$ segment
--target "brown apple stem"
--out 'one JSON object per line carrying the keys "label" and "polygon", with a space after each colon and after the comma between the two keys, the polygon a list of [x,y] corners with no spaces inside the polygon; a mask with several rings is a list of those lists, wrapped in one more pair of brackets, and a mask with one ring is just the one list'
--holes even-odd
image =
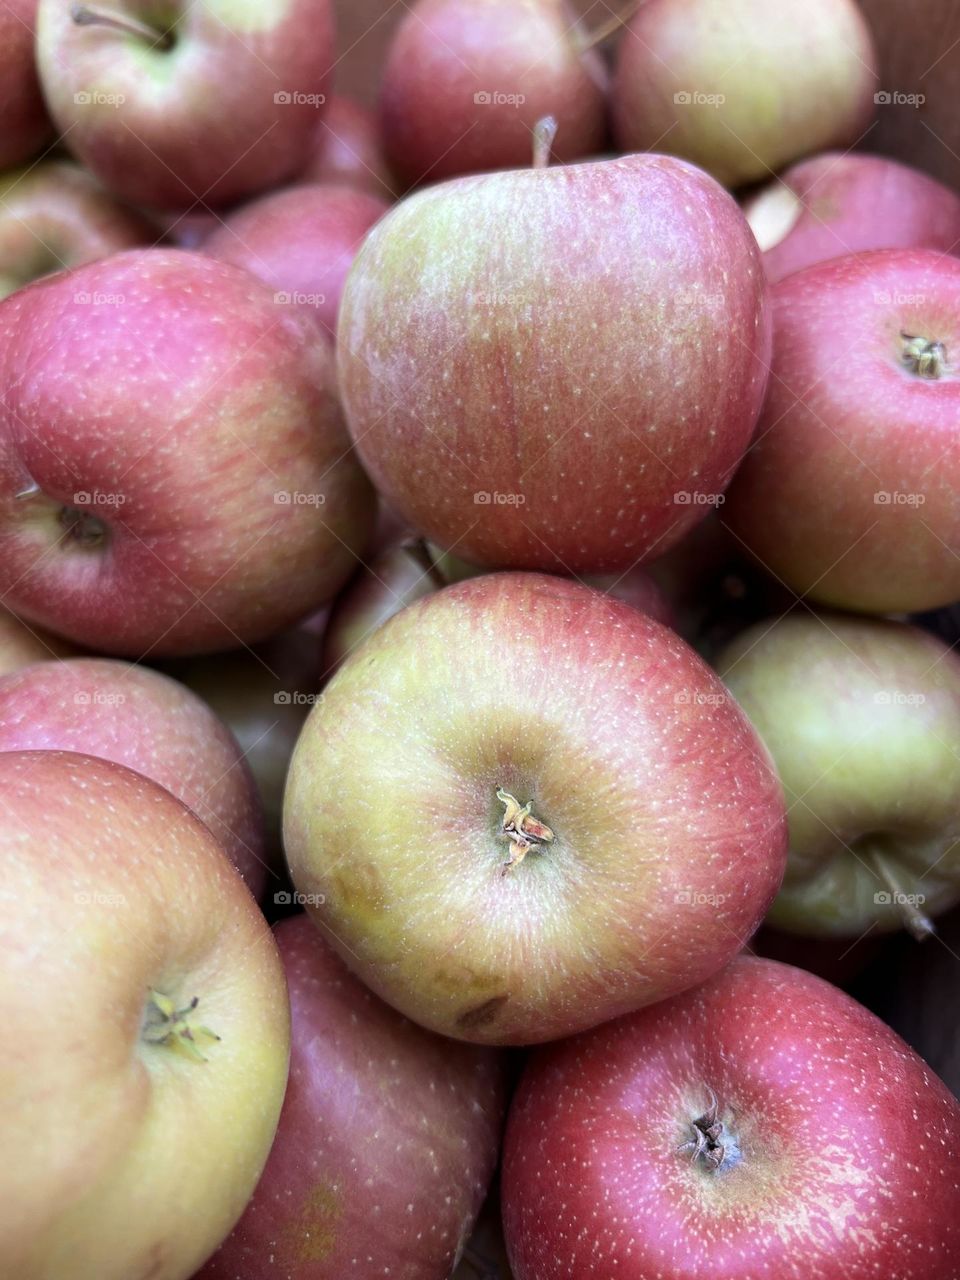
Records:
{"label": "brown apple stem", "polygon": [[533,136],[534,140],[533,153],[533,169],[538,170],[549,168],[552,149],[558,130],[558,123],[555,117],[548,116],[539,120],[534,127]]}
{"label": "brown apple stem", "polygon": [[869,854],[869,861],[885,886],[900,914],[905,928],[917,941],[923,941],[935,934],[936,929],[932,921],[904,891],[896,874],[882,853],[874,847]]}
{"label": "brown apple stem", "polygon": [[619,13],[613,15],[590,32],[578,27],[575,34],[575,41],[578,52],[583,55],[608,39],[629,23],[646,0],[631,0]]}
{"label": "brown apple stem", "polygon": [[74,23],[80,26],[105,26],[147,41],[152,45],[157,45],[165,49],[172,47],[173,39],[171,32],[162,32],[132,17],[115,15],[97,10],[83,4],[74,4],[71,9],[71,16]]}

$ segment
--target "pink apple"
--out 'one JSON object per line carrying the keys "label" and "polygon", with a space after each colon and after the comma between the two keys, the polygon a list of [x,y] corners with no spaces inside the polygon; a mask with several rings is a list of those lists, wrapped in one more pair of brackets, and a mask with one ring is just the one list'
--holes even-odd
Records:
{"label": "pink apple", "polygon": [[331,0],[198,0],[190,5],[154,8],[129,0],[39,0],[37,61],[51,113],[75,155],[112,190],[134,203],[159,208],[188,209],[199,204],[221,206],[293,178],[306,164],[335,56]]}
{"label": "pink apple", "polygon": [[0,678],[35,663],[71,656],[77,651],[58,638],[28,625],[7,610],[0,607]]}
{"label": "pink apple", "polygon": [[842,608],[879,613],[920,611],[960,599],[960,505],[960,454],[953,439],[960,409],[960,385],[953,368],[960,349],[960,260],[927,250],[884,250],[822,263],[782,280],[775,288],[775,341],[769,397],[752,447],[729,494],[724,517],[758,561],[794,591]]}
{"label": "pink apple", "polygon": [[818,262],[867,250],[886,248],[928,248],[950,253],[960,248],[960,196],[924,173],[883,157],[852,152],[823,154],[795,165],[750,199],[744,211],[763,251],[768,278],[775,281]]}
{"label": "pink apple", "polygon": [[34,53],[34,30],[38,0],[4,0],[0,7],[0,159],[0,170],[26,162],[37,152],[52,133],[37,75]]}
{"label": "pink apple", "polygon": [[5,1277],[69,1277],[73,1280],[187,1280],[231,1230],[253,1192],[274,1138],[287,1079],[289,1014],[282,966],[268,926],[208,828],[159,785],[115,763],[66,752],[0,753],[3,820],[0,824],[0,1001],[7,1040],[0,1075],[4,1105],[0,1119],[0,1264]]}
{"label": "pink apple", "polygon": [[960,1107],[940,1080],[887,1026],[848,996],[804,970],[743,956],[704,986],[562,1044],[543,1048],[529,1064],[511,1113],[505,1145],[502,1200],[508,1249],[517,1280],[664,1280],[765,1280],[790,1276],[800,1280],[954,1280],[960,1237],[960,1184],[951,1154],[960,1137]]}
{"label": "pink apple", "polygon": [[395,196],[395,181],[384,155],[378,115],[372,109],[353,99],[338,94],[330,96],[318,126],[312,155],[306,167],[299,176],[300,182],[348,185],[367,191],[383,200],[392,201]]}
{"label": "pink apple", "polygon": [[346,968],[303,914],[280,923],[275,934],[286,971],[292,1006],[292,1047],[290,1081],[274,1147],[257,1191],[233,1233],[198,1276],[198,1280],[276,1280],[343,1280],[351,1276],[401,1276],[406,1280],[440,1280],[449,1274],[481,1207],[498,1155],[504,1098],[504,1071],[495,1051],[451,1043],[418,1028],[380,1002]]}
{"label": "pink apple", "polygon": [[43,662],[0,680],[0,751],[43,750],[78,751],[122,764],[161,784],[196,814],[214,834],[254,895],[259,898],[267,882],[262,811],[252,776],[233,735],[200,698],[178,682],[150,669],[108,660],[79,658],[56,662]]}
{"label": "pink apple", "polygon": [[315,320],[333,340],[341,295],[347,274],[366,233],[389,209],[385,200],[348,186],[303,185],[268,195],[234,213],[203,242],[204,253],[244,268],[266,282],[273,289],[278,305],[298,307]]}
{"label": "pink apple", "polygon": [[0,305],[0,371],[6,396],[0,409],[0,586],[10,606],[25,618],[101,651],[135,656],[201,652],[264,639],[322,605],[351,573],[373,522],[373,496],[343,433],[326,340],[291,308],[279,315],[271,291],[244,271],[199,255],[153,250],[124,254],[36,284]]}

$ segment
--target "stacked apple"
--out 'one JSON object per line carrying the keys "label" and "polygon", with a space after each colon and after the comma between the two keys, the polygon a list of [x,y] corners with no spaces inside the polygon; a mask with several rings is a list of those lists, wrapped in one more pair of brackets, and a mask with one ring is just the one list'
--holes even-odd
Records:
{"label": "stacked apple", "polygon": [[[856,0],[647,0],[600,14],[590,0],[414,0],[403,6],[328,0],[0,0],[0,1019],[0,1280],[772,1280],[960,1280],[960,1100],[882,1019],[812,970],[847,980],[949,1072],[957,1045],[903,1013],[901,966],[936,1004],[956,983],[921,957],[960,898],[960,451],[960,194],[897,158],[864,149],[877,112],[916,111],[923,86],[889,84]],[[960,13],[940,56],[960,64]]]}

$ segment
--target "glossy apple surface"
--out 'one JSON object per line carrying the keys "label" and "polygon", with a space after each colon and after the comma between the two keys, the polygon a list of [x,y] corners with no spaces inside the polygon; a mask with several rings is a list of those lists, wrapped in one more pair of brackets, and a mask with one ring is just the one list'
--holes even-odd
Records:
{"label": "glossy apple surface", "polygon": [[0,364],[6,394],[0,414],[0,585],[11,607],[28,619],[101,651],[138,657],[203,652],[264,639],[321,606],[351,573],[374,519],[373,495],[343,432],[326,339],[292,311],[278,315],[271,290],[242,270],[193,253],[150,249],[114,257],[21,290],[0,305]]}
{"label": "glossy apple surface", "polygon": [[769,345],[766,287],[756,242],[735,202],[706,175],[671,157],[633,156],[607,162],[476,176],[430,188],[399,204],[369,235],[346,282],[338,334],[339,380],[350,427],[362,458],[387,501],[421,534],[477,565],[583,574],[620,572],[664,552],[709,511],[725,487],[749,443],[764,396]]}
{"label": "glossy apple surface", "polygon": [[342,1280],[349,1276],[402,1276],[406,1280],[446,1280],[479,1212],[498,1155],[504,1100],[504,1073],[496,1051],[448,1042],[415,1026],[383,1004],[350,973],[304,914],[282,921],[275,932],[292,1000],[292,1044],[290,1080],[274,1147],[254,1197],[231,1236],[199,1274],[198,1280],[275,1280]]}
{"label": "glossy apple surface", "polygon": [[0,170],[25,162],[35,154],[52,133],[52,127],[45,108],[36,69],[34,53],[34,32],[38,0],[5,0],[0,7],[0,128]]}
{"label": "glossy apple surface", "polygon": [[[786,847],[781,790],[763,747],[715,676],[675,634],[638,611],[583,586],[540,575],[498,574],[463,582],[410,606],[377,631],[339,670],[307,722],[292,761],[284,812],[285,848],[296,888],[317,898],[309,910],[348,964],[375,991],[420,1024],[454,1037],[490,1043],[532,1043],[568,1034],[695,984],[725,964],[753,933],[781,881]],[[509,828],[510,797],[531,810]]]}
{"label": "glossy apple surface", "polygon": [[[741,956],[708,984],[562,1044],[541,1049],[531,1061],[511,1111],[505,1147],[502,1197],[507,1243],[517,1280],[683,1280],[706,1275],[719,1280],[765,1280],[773,1276],[812,1280],[871,1280],[880,1275],[905,1280],[954,1280],[959,1237],[960,1183],[950,1152],[960,1136],[960,1108],[944,1085],[887,1026],[848,996],[813,975],[774,962]],[[707,1137],[715,1101],[718,1131]],[[877,1132],[884,1140],[865,1144],[862,1135]]]}
{"label": "glossy apple surface", "polygon": [[233,1227],[253,1191],[274,1137],[287,1078],[289,1015],[282,965],[266,922],[210,832],[166,790],[117,764],[60,751],[0,753],[4,819],[0,831],[0,997],[10,1046],[0,1062],[0,1087],[5,1103],[0,1124],[0,1255],[4,1276],[98,1280],[187,1280]]}

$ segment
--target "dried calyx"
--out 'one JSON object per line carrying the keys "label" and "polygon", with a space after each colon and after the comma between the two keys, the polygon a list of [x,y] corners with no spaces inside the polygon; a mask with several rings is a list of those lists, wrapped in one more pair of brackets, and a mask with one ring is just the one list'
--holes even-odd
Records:
{"label": "dried calyx", "polygon": [[942,342],[901,332],[902,346],[902,361],[911,372],[922,378],[933,380],[939,379],[947,369],[946,348]]}
{"label": "dried calyx", "polygon": [[522,862],[531,848],[536,844],[547,844],[555,841],[555,834],[551,828],[532,815],[533,800],[529,801],[523,807],[514,796],[499,786],[496,791],[496,798],[504,807],[505,811],[501,820],[501,834],[507,837],[513,846],[509,860],[504,864],[501,874],[506,875],[511,868]]}
{"label": "dried calyx", "polygon": [[723,1123],[719,1119],[720,1110],[717,1098],[713,1090],[708,1090],[710,1097],[710,1104],[706,1112],[691,1122],[692,1137],[678,1147],[678,1151],[685,1154],[689,1153],[693,1163],[701,1163],[704,1168],[711,1172],[717,1172],[724,1163],[726,1152]]}

